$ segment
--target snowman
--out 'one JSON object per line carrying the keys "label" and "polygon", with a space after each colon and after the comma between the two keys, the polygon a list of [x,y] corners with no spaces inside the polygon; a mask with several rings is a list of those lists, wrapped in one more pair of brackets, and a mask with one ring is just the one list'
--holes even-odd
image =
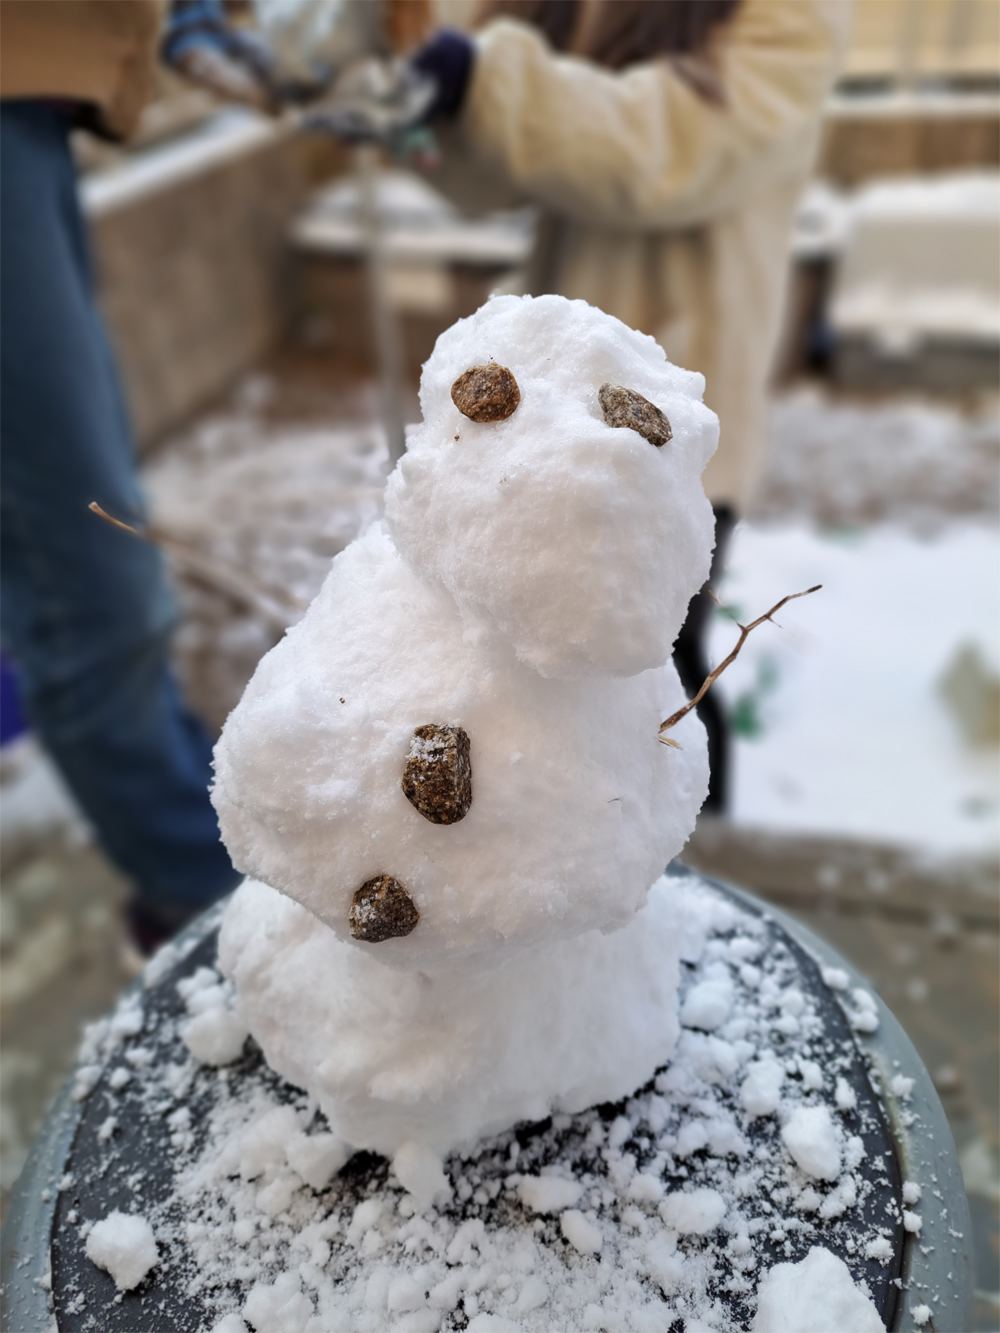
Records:
{"label": "snowman", "polygon": [[314,1098],[345,1146],[394,1156],[401,1180],[406,1162],[465,1147],[510,1125],[627,1096],[669,1058],[677,1036],[676,998],[681,927],[662,868],[685,844],[707,790],[706,736],[692,713],[671,732],[676,748],[659,743],[659,722],[686,701],[669,653],[691,598],[708,577],[714,521],[699,478],[717,442],[717,420],[701,401],[703,377],[670,365],[658,343],[579,300],[498,297],[442,334],[421,375],[421,422],[387,485],[385,517],[339,555],[303,620],[263,659],[217,743],[214,801],[232,860],[249,876],[227,907],[220,938],[220,964],[235,986],[245,1020],[273,1069]]}

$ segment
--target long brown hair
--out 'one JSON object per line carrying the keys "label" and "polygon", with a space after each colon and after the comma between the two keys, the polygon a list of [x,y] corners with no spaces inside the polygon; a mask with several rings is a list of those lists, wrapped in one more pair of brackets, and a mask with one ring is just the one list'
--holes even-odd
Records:
{"label": "long brown hair", "polygon": [[[616,70],[661,56],[698,56],[705,52],[717,26],[731,18],[741,0],[603,0],[587,49],[579,53],[606,67]],[[573,40],[580,12],[579,0],[488,0],[482,11],[483,20],[503,16],[521,19],[540,30],[554,50],[563,52],[569,49]]]}

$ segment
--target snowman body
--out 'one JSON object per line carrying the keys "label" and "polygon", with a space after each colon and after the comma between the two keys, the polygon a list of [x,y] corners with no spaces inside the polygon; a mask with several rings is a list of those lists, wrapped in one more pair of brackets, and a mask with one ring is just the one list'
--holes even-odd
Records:
{"label": "snowman body", "polygon": [[[657,344],[580,301],[498,297],[440,337],[422,377],[423,420],[387,487],[386,518],[341,554],[302,622],[263,660],[217,745],[214,799],[233,862],[253,877],[228,908],[219,954],[270,1064],[316,1096],[335,1129],[352,1145],[387,1152],[414,1138],[442,1151],[510,1123],[625,1095],[667,1058],[675,1038],[676,932],[665,888],[649,889],[688,837],[708,785],[703,728],[691,714],[671,733],[680,750],[659,743],[658,724],[685,700],[669,654],[690,599],[707,577],[714,524],[699,478],[716,442],[716,420],[701,402],[701,378],[669,365]],[[403,789],[415,735],[428,726],[462,729],[471,765],[471,805],[451,823],[432,822]],[[390,876],[413,907],[406,929],[374,943],[356,937],[352,907],[362,886]],[[515,383],[516,406],[500,419],[472,420],[459,409],[461,376],[481,367],[501,367]],[[611,384],[669,422],[659,444],[615,420]]]}

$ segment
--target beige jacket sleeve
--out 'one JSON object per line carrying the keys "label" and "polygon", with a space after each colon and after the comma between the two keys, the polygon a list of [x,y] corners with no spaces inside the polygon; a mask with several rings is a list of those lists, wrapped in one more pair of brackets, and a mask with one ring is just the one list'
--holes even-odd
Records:
{"label": "beige jacket sleeve", "polygon": [[803,168],[813,155],[820,109],[835,72],[847,11],[847,0],[746,0],[719,35],[716,56],[726,103],[708,102],[665,58],[613,73],[582,59],[554,54],[533,28],[507,18],[491,24],[477,37],[477,59],[460,126],[466,142],[479,158],[502,170],[511,184],[556,212],[617,229],[651,230],[697,225],[732,211]]}

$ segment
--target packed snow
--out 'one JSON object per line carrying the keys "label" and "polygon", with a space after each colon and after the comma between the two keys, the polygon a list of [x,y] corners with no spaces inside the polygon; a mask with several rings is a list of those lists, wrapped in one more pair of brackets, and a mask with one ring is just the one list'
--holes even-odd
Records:
{"label": "packed snow", "polygon": [[[441,1154],[522,1120],[541,1120],[551,1112],[575,1112],[628,1094],[670,1056],[678,1031],[676,1008],[679,942],[677,904],[665,880],[658,881],[645,906],[624,929],[605,935],[596,930],[473,973],[410,971],[382,966],[375,957],[347,944],[303,907],[263,884],[248,881],[237,892],[225,915],[220,944],[220,965],[236,984],[244,1017],[272,1067],[320,1105],[334,1134],[351,1145],[394,1156],[414,1139]],[[534,1189],[560,1189],[565,1182],[545,1181]],[[427,1189],[421,1184],[412,1191],[423,1199]]]}
{"label": "packed snow", "polygon": [[[455,597],[468,633],[495,640],[545,677],[632,675],[666,662],[693,593],[706,579],[712,543],[712,516],[699,479],[718,441],[718,420],[702,403],[703,377],[671,365],[655,339],[635,332],[581,300],[499,297],[441,334],[420,378],[423,423],[408,436],[406,453],[386,486],[386,527],[401,554],[424,576],[437,581]],[[450,396],[451,383],[468,368],[495,361],[511,369],[521,390],[522,404],[505,422],[474,422],[461,414]],[[606,381],[636,391],[664,410],[672,427],[673,441],[656,449],[634,430],[606,425],[597,392]]]}
{"label": "packed snow", "polygon": [[848,1333],[884,1333],[884,1325],[871,1299],[855,1285],[846,1264],[824,1247],[814,1246],[802,1262],[776,1265],[765,1274],[758,1291],[758,1306],[751,1333]]}
{"label": "packed snow", "polygon": [[119,1291],[129,1291],[138,1286],[157,1263],[158,1253],[153,1229],[145,1217],[116,1210],[92,1225],[86,1239],[86,1253],[92,1262],[109,1273]]}
{"label": "packed snow", "polygon": [[[442,336],[423,372],[424,420],[388,486],[386,531],[377,524],[339,556],[304,619],[264,658],[217,744],[214,798],[224,839],[238,867],[295,898],[345,939],[392,965],[432,971],[627,922],[692,827],[708,782],[703,734],[692,714],[676,728],[677,750],[659,744],[658,723],[685,700],[668,652],[690,597],[706,576],[713,523],[698,477],[715,444],[716,420],[700,402],[702,379],[670,366],[658,344],[580,301],[498,297]],[[415,728],[432,722],[462,727],[471,741],[473,806],[455,827],[432,823],[410,804],[399,783]],[[383,874],[400,882],[420,916],[416,930],[374,944],[352,941],[349,913],[354,892]],[[502,355],[520,383],[520,406],[505,420],[475,423],[459,413],[449,390],[459,373]],[[673,439],[659,449],[633,430],[605,424],[597,394],[605,380],[651,394],[673,424]],[[634,518],[647,495],[661,514]]]}

